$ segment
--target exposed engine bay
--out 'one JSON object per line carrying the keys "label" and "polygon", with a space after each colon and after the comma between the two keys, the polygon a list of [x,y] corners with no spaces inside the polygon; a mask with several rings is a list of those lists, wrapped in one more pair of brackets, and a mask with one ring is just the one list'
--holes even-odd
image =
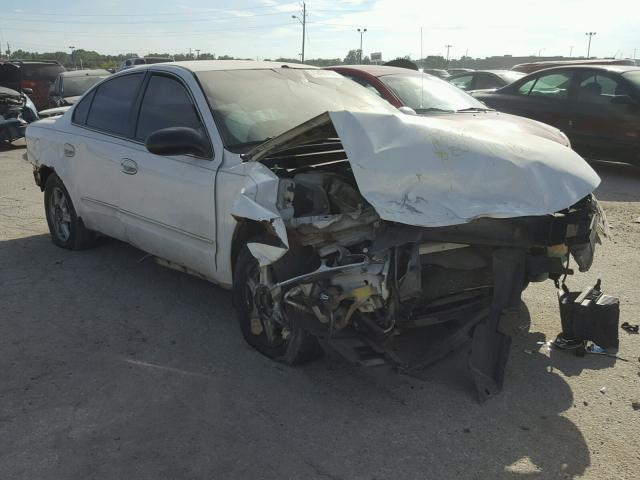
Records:
{"label": "exposed engine bay", "polygon": [[[518,306],[522,290],[531,282],[558,279],[574,272],[569,268],[572,256],[581,272],[588,270],[592,263],[595,245],[606,230],[606,221],[595,197],[588,194],[569,207],[551,214],[510,218],[478,218],[463,224],[428,227],[383,220],[375,207],[364,198],[340,139],[329,136],[320,140],[316,138],[263,157],[260,161],[276,175],[271,180],[277,184],[274,216],[258,218],[267,226],[272,241],[249,244],[250,251],[260,262],[260,281],[262,288],[256,299],[266,321],[280,324],[286,332],[292,320],[319,338],[323,345],[362,365],[391,364],[408,373],[437,360],[471,339],[470,367],[481,399],[486,399],[500,390],[510,343],[510,338],[499,331],[499,323],[504,311]],[[296,275],[282,273],[292,264],[296,265]],[[408,200],[399,195],[398,203]],[[433,345],[434,335],[440,339]]]}

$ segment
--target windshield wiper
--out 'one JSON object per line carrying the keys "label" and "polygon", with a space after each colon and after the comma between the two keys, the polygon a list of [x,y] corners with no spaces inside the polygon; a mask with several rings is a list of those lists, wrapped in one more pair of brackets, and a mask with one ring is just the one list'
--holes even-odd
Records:
{"label": "windshield wiper", "polygon": [[465,112],[484,111],[494,111],[495,109],[488,108],[484,107],[469,107],[467,108],[455,110],[456,113],[461,112]]}
{"label": "windshield wiper", "polygon": [[423,113],[432,112],[439,112],[452,113],[456,112],[454,110],[438,108],[436,107],[430,107],[426,108],[414,108],[415,112],[419,114]]}

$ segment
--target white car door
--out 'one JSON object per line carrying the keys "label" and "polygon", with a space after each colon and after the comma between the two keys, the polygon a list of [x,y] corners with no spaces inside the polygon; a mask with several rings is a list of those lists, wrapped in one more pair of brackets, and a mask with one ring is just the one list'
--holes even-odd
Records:
{"label": "white car door", "polygon": [[83,99],[75,108],[71,122],[73,135],[69,135],[64,145],[64,154],[68,159],[70,166],[68,170],[70,179],[64,179],[67,183],[67,187],[73,189],[76,207],[80,216],[87,227],[118,239],[124,239],[124,231],[119,214],[119,198],[122,163],[121,159],[126,156],[133,126],[133,108],[144,78],[144,72],[115,77],[103,83]]}
{"label": "white car door", "polygon": [[162,156],[147,152],[143,142],[152,132],[169,127],[188,127],[205,131],[201,113],[197,108],[192,94],[180,78],[168,73],[155,72],[148,76],[140,102],[135,138],[122,162],[126,167],[119,180],[120,190],[120,213],[128,242],[150,253],[211,278],[215,278],[215,177],[220,161],[211,154],[210,158],[198,158],[190,155]]}

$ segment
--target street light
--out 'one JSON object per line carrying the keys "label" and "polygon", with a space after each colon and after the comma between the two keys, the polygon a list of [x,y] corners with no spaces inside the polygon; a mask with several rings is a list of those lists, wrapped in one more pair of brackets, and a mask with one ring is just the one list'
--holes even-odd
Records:
{"label": "street light", "polygon": [[367,28],[363,28],[363,29],[358,28],[357,31],[360,35],[360,42],[359,59],[359,63],[362,64],[363,44],[363,35],[366,31],[367,33]]}
{"label": "street light", "polygon": [[545,48],[541,48],[538,53],[538,57],[539,57],[541,56],[541,52],[545,50]]}
{"label": "street light", "polygon": [[591,41],[593,36],[596,35],[597,32],[586,32],[585,35],[587,35],[589,37],[588,42],[588,46],[587,59],[591,58],[590,57],[590,53]]}
{"label": "street light", "polygon": [[297,15],[291,15],[291,18],[298,20],[302,26],[302,46],[301,59],[301,63],[304,63],[305,46],[306,26],[306,16],[307,18],[306,9],[306,4],[307,3],[303,2],[303,8],[301,13],[302,19]]}
{"label": "street light", "polygon": [[70,56],[71,54],[72,63],[75,70],[75,64],[74,51],[76,47],[74,46],[70,46],[68,47],[71,51]]}
{"label": "street light", "polygon": [[446,64],[447,70],[449,67],[449,63],[450,55],[449,57],[450,51],[450,49],[454,46],[449,44],[448,44],[444,46],[447,50],[446,59]]}

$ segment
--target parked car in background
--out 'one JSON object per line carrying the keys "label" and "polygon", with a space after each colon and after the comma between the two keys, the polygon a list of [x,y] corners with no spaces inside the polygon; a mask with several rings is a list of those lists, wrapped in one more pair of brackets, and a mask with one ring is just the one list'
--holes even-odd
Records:
{"label": "parked car in background", "polygon": [[474,69],[464,68],[450,68],[446,71],[451,75],[452,75],[460,73],[471,72],[475,71]]}
{"label": "parked car in background", "polygon": [[594,158],[640,164],[640,67],[625,66],[583,65],[567,67],[557,67],[536,72],[493,92],[478,92],[473,95],[489,106],[501,111],[530,118],[555,126],[568,136],[574,149],[583,155]]}
{"label": "parked car in background", "polygon": [[16,91],[23,91],[24,88],[32,90],[29,96],[38,110],[48,108],[48,98],[50,86],[54,83],[57,77],[60,73],[66,70],[58,61],[12,60],[0,62],[0,85]]}
{"label": "parked car in background", "polygon": [[465,91],[486,90],[497,89],[514,82],[525,75],[524,73],[507,70],[483,70],[479,71],[464,72],[450,75],[446,80]]}
{"label": "parked car in background", "polygon": [[625,59],[585,59],[583,60],[570,60],[548,61],[533,62],[520,64],[513,66],[511,70],[521,72],[526,74],[541,70],[558,66],[592,65],[611,65],[636,66],[635,60]]}
{"label": "parked car in background", "polygon": [[[24,91],[20,92],[4,87],[0,87],[0,143],[9,143],[24,136],[25,131],[28,124],[38,119],[36,108]],[[30,93],[29,88],[24,89]]]}
{"label": "parked car in background", "polygon": [[49,107],[52,108],[71,105],[75,103],[86,91],[96,83],[110,75],[109,71],[102,69],[87,69],[83,70],[68,71],[60,73],[50,88],[49,95]]}
{"label": "parked car in background", "polygon": [[[37,183],[44,191],[44,208],[53,243],[68,250],[89,247],[97,232],[126,241],[150,253],[163,264],[231,288],[241,331],[247,342],[263,354],[293,365],[315,356],[319,345],[366,366],[387,362],[402,368],[436,359],[473,336],[469,365],[481,399],[499,391],[511,341],[497,329],[502,311],[519,304],[521,291],[529,280],[560,277],[571,254],[583,271],[590,267],[603,216],[592,193],[600,181],[596,173],[552,131],[527,120],[527,135],[505,115],[491,112],[461,90],[431,76],[403,70],[416,77],[382,76],[392,89],[413,100],[421,80],[434,83],[433,94],[448,93],[437,105],[470,113],[425,117],[402,114],[386,101],[339,74],[302,65],[251,61],[201,61],[145,66],[120,72],[93,87],[65,115],[36,122],[27,129],[27,154]],[[425,353],[425,338],[438,347]]]}
{"label": "parked car in background", "polygon": [[117,71],[119,71],[134,67],[134,66],[161,63],[174,62],[174,59],[169,57],[137,57],[135,58],[131,58],[123,61]]}
{"label": "parked car in background", "polygon": [[446,79],[450,76],[449,72],[446,71],[448,70],[438,69],[423,69],[423,72],[437,77],[442,79]]}

